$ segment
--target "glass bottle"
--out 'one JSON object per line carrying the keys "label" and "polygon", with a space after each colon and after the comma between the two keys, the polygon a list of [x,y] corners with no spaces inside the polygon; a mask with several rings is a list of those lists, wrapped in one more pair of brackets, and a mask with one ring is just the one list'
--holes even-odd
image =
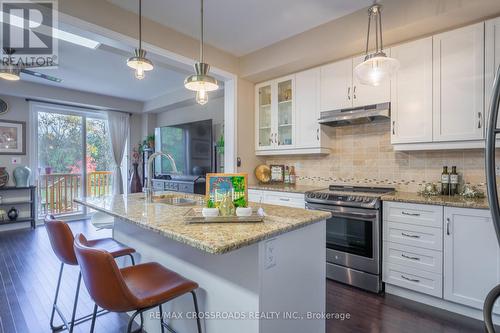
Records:
{"label": "glass bottle", "polygon": [[449,189],[450,195],[454,195],[458,194],[459,175],[458,174],[456,168],[456,166],[452,166],[452,170],[450,174],[450,191]]}
{"label": "glass bottle", "polygon": [[289,184],[290,182],[290,178],[289,167],[287,166],[285,167],[284,176],[284,182],[285,184]]}
{"label": "glass bottle", "polygon": [[448,172],[448,168],[447,166],[443,166],[443,170],[441,176],[441,194],[444,195],[449,195],[449,191],[450,185],[449,187],[450,180],[450,176]]}
{"label": "glass bottle", "polygon": [[295,168],[296,167],[292,166],[290,168],[290,184],[295,185],[296,183],[296,179]]}
{"label": "glass bottle", "polygon": [[232,198],[231,193],[225,193],[219,205],[220,216],[234,216],[235,214],[235,206],[232,200]]}

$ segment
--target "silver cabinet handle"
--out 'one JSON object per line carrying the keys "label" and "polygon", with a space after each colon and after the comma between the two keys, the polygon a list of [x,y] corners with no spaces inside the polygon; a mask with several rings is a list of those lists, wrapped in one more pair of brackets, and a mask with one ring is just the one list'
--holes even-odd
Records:
{"label": "silver cabinet handle", "polygon": [[480,112],[478,112],[478,129],[481,129],[482,125],[482,113]]}
{"label": "silver cabinet handle", "polygon": [[409,256],[403,253],[400,255],[404,258],[417,261],[420,261],[420,258],[419,257],[415,257]]}
{"label": "silver cabinet handle", "polygon": [[415,279],[409,278],[403,275],[401,275],[401,279],[402,278],[408,281],[418,283],[421,281],[419,279]]}
{"label": "silver cabinet handle", "polygon": [[450,229],[450,222],[451,224],[450,218],[447,218],[446,221],[447,221],[446,225],[446,229],[447,235],[450,235],[451,234]]}
{"label": "silver cabinet handle", "polygon": [[290,200],[290,198],[279,198],[280,202],[281,201],[289,202]]}
{"label": "silver cabinet handle", "polygon": [[403,211],[402,210],[402,215],[417,217],[418,217],[422,214],[418,213],[410,213]]}
{"label": "silver cabinet handle", "polygon": [[421,237],[418,235],[413,235],[402,232],[401,231],[401,235],[405,237],[414,238],[418,239]]}
{"label": "silver cabinet handle", "polygon": [[318,127],[317,132],[317,139],[319,142],[320,139],[319,134],[320,130]]}
{"label": "silver cabinet handle", "polygon": [[395,121],[392,121],[392,134],[395,135]]}
{"label": "silver cabinet handle", "polygon": [[356,86],[354,86],[353,91],[353,99],[354,99],[358,98],[356,96]]}
{"label": "silver cabinet handle", "polygon": [[348,87],[348,95],[347,93],[348,100],[351,100],[350,91],[351,91],[351,87]]}

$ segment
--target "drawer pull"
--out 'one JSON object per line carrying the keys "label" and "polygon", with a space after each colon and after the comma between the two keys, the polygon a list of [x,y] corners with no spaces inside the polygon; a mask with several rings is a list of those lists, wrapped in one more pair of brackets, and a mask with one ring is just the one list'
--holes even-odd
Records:
{"label": "drawer pull", "polygon": [[402,215],[417,217],[418,217],[422,214],[418,213],[410,213],[403,211],[402,210]]}
{"label": "drawer pull", "polygon": [[280,201],[284,201],[289,202],[290,200],[290,198],[279,198]]}
{"label": "drawer pull", "polygon": [[420,261],[420,258],[419,257],[415,257],[409,256],[403,253],[400,255],[404,258],[417,261]]}
{"label": "drawer pull", "polygon": [[401,235],[405,237],[414,238],[418,239],[419,238],[421,237],[418,235],[413,235],[402,232]]}
{"label": "drawer pull", "polygon": [[419,279],[415,279],[409,278],[403,275],[401,275],[401,279],[402,277],[403,279],[411,282],[420,283],[420,280]]}

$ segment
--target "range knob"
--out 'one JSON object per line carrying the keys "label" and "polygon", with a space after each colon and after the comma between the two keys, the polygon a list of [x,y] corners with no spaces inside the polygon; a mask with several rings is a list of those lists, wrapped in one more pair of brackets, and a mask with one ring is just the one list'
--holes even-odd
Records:
{"label": "range knob", "polygon": [[319,198],[317,199],[321,198],[321,195],[323,194],[319,193],[316,193],[315,196],[315,198]]}
{"label": "range knob", "polygon": [[308,198],[313,198],[314,196],[314,194],[312,193],[307,193],[306,196]]}
{"label": "range knob", "polygon": [[350,196],[349,196],[345,199],[348,201],[354,201],[354,197]]}
{"label": "range knob", "polygon": [[328,193],[324,193],[321,195],[321,199],[325,199],[324,200],[328,199]]}
{"label": "range knob", "polygon": [[369,198],[364,198],[364,202],[367,203],[368,203],[372,200]]}
{"label": "range knob", "polygon": [[356,197],[356,201],[358,202],[362,202],[363,200],[363,198],[361,197]]}

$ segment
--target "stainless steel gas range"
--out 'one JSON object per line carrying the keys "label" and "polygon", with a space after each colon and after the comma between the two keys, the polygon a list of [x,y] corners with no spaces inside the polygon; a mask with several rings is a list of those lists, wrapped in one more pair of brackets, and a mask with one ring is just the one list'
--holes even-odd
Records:
{"label": "stainless steel gas range", "polygon": [[327,278],[338,281],[377,293],[382,291],[381,268],[382,231],[381,196],[393,192],[392,188],[345,186],[332,185],[328,189],[310,192],[306,192],[306,209],[319,210],[331,212],[333,216],[326,222],[326,238]]}

